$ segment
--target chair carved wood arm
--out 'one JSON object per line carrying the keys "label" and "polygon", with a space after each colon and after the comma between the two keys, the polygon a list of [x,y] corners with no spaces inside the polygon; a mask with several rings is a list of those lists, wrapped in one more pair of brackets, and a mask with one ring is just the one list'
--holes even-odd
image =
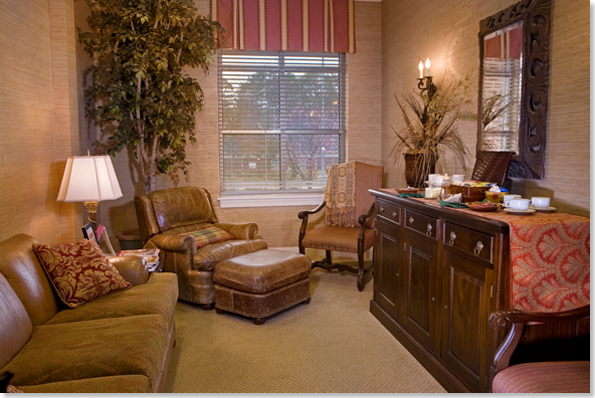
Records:
{"label": "chair carved wood arm", "polygon": [[298,213],[298,218],[303,220],[302,221],[299,233],[299,240],[298,244],[300,249],[300,254],[305,254],[305,250],[302,246],[302,241],[306,233],[307,223],[308,225],[308,219],[309,215],[314,214],[319,212],[326,206],[326,202],[324,201],[318,206],[312,210],[303,210]]}
{"label": "chair carved wood arm", "polygon": [[505,330],[510,327],[508,333],[496,352],[492,366],[492,378],[498,373],[510,366],[510,360],[521,339],[525,325],[533,323],[552,323],[576,321],[590,317],[590,304],[579,308],[567,311],[555,313],[531,313],[515,310],[499,310],[490,314],[489,321],[490,326],[495,330]]}

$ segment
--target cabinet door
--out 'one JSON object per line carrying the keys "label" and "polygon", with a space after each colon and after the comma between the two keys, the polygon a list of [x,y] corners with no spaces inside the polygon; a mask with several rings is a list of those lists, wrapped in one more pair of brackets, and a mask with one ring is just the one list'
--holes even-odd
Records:
{"label": "cabinet door", "polygon": [[442,309],[441,317],[443,325],[441,351],[441,360],[475,392],[486,392],[490,358],[488,356],[493,355],[492,344],[487,337],[489,332],[488,317],[492,306],[490,298],[493,294],[490,270],[476,261],[445,249],[443,257],[442,280]]}
{"label": "cabinet door", "polygon": [[401,265],[401,252],[400,225],[378,218],[377,221],[377,230],[375,246],[374,273],[374,300],[396,320],[397,314],[396,303],[399,301],[397,295],[400,290],[400,281],[402,278],[402,272],[398,269]]}
{"label": "cabinet door", "polygon": [[404,281],[405,285],[404,292],[402,323],[406,330],[430,350],[434,352],[436,336],[435,308],[436,300],[436,293],[437,243],[434,239],[423,236],[416,232],[408,231],[406,235],[405,257],[404,262],[406,275]]}

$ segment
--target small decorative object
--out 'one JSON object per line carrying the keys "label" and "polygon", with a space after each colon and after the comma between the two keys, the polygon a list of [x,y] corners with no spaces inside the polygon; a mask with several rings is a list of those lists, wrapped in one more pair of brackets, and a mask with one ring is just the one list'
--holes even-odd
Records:
{"label": "small decorative object", "polygon": [[87,223],[82,229],[84,238],[90,240],[94,241],[99,244],[99,240],[97,239],[97,235],[94,227],[92,222]]}
{"label": "small decorative object", "polygon": [[[429,72],[430,61],[426,61],[426,77],[423,76],[423,65],[420,61],[420,76],[418,86],[419,92],[408,93],[404,97],[404,105],[395,94],[395,97],[405,123],[405,128],[398,131],[393,128],[397,138],[391,153],[396,162],[400,162],[404,154],[406,181],[409,186],[422,187],[424,182],[428,180],[428,175],[434,173],[438,162],[445,150],[452,152],[455,156],[455,160],[465,168],[465,156],[467,149],[458,135],[457,123],[461,121],[471,121],[476,120],[476,113],[462,109],[471,104],[466,94],[469,87],[470,75],[462,79],[457,79],[448,84],[436,87]],[[415,117],[410,117],[408,110],[412,112]]]}

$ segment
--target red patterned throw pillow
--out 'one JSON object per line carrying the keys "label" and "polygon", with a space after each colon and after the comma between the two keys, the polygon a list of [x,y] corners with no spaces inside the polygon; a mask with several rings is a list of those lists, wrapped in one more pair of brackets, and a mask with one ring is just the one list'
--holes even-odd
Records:
{"label": "red patterned throw pillow", "polygon": [[74,243],[47,245],[34,244],[33,247],[45,271],[63,303],[70,308],[75,308],[111,292],[132,286],[119,273],[115,267],[111,265],[99,246],[94,242],[86,240]]}
{"label": "red patterned throw pillow", "polygon": [[233,235],[217,227],[211,227],[191,232],[189,234],[193,236],[196,240],[197,248],[201,248],[210,244],[215,243],[222,242],[234,239]]}

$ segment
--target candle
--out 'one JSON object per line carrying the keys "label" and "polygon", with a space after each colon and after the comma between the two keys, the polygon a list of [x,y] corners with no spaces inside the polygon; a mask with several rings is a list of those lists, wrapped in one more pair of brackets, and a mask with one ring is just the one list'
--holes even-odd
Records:
{"label": "candle", "polygon": [[424,69],[422,61],[420,61],[419,66],[420,75],[420,79],[424,78],[423,77],[423,67]]}
{"label": "candle", "polygon": [[430,61],[428,57],[425,64],[426,68],[426,76],[430,76]]}

